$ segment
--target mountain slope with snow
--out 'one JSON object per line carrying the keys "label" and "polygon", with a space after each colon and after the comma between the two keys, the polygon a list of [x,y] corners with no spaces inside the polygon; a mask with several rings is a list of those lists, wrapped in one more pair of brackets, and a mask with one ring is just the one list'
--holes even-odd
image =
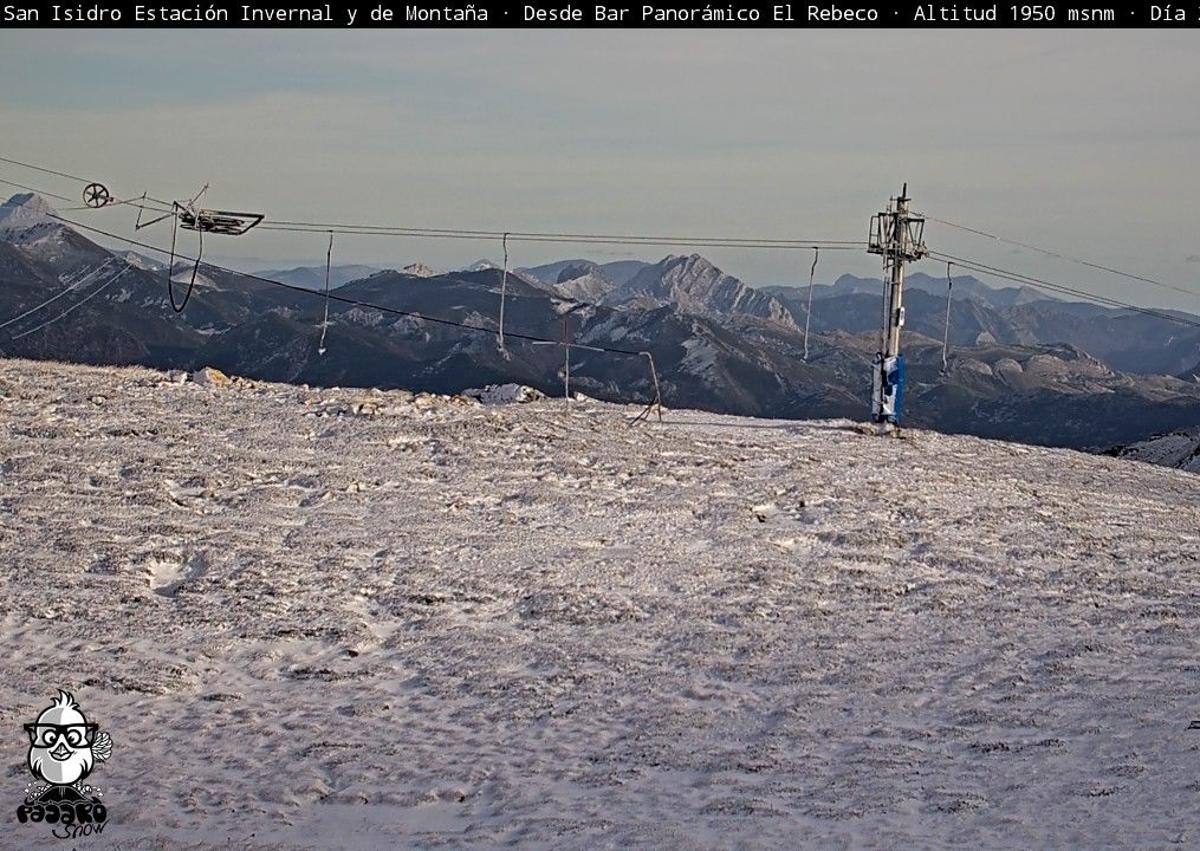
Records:
{"label": "mountain slope with snow", "polygon": [[[911,430],[901,439],[877,439],[846,421],[762,421],[683,411],[631,428],[632,408],[554,400],[496,408],[447,397],[236,382],[178,383],[162,372],[0,359],[0,567],[6,604],[0,618],[0,704],[9,730],[7,784],[15,797],[26,780],[19,731],[60,687],[70,689],[114,740],[113,756],[88,779],[104,788],[112,840],[167,848],[594,847],[1189,847],[1200,841],[1193,815],[1200,730],[1194,637],[1200,627],[1200,494],[1192,474],[1104,457]],[[0,845],[28,848],[35,830],[11,823]]]}
{"label": "mountain slope with snow", "polygon": [[796,328],[791,314],[776,298],[751,288],[740,280],[726,273],[698,254],[685,256],[668,256],[658,263],[644,268],[605,297],[603,304],[648,306],[677,305],[684,312],[723,319],[742,316],[765,319],[786,327]]}
{"label": "mountain slope with snow", "polygon": [[1114,447],[1109,453],[1117,457],[1134,460],[1200,473],[1200,427],[1189,429],[1180,429],[1169,433],[1158,435],[1129,445]]}

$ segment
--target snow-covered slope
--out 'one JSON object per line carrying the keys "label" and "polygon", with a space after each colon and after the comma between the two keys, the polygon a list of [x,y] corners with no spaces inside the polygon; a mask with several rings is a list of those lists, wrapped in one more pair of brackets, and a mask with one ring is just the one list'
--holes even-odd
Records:
{"label": "snow-covered slope", "polygon": [[794,320],[786,308],[775,298],[755,290],[736,278],[725,273],[701,255],[692,254],[687,256],[670,255],[655,265],[645,267],[619,287],[606,295],[604,303],[613,305],[632,304],[646,306],[674,304],[686,312],[728,319],[737,316],[752,316],[770,320],[787,327],[796,328]]}
{"label": "snow-covered slope", "polygon": [[23,234],[33,229],[53,227],[59,224],[50,216],[54,211],[42,196],[31,193],[18,193],[0,204],[0,237],[9,240],[18,238]]}
{"label": "snow-covered slope", "polygon": [[[66,687],[114,739],[113,755],[88,780],[103,787],[111,821],[104,840],[169,848],[602,847],[1194,847],[1200,840],[1194,816],[1200,736],[1195,637],[1200,626],[1200,491],[1192,474],[1109,458],[915,431],[898,440],[869,437],[848,421],[779,422],[667,411],[664,422],[629,427],[630,408],[552,400],[497,408],[444,397],[272,385],[176,383],[160,372],[0,360],[0,688],[6,784],[14,801],[27,780],[20,727]],[[0,846],[28,847],[35,830],[10,822]]]}

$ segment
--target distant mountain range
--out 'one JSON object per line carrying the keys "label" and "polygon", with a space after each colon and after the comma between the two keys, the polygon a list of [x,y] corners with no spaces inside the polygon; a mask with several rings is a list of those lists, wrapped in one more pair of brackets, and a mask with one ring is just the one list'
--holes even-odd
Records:
{"label": "distant mountain range", "polygon": [[[326,283],[326,266],[303,266],[287,269],[265,270],[254,272],[257,275],[312,290],[323,290]],[[339,287],[354,280],[367,277],[383,270],[370,266],[352,264],[348,265],[332,265],[329,269],[329,284],[331,288]]]}
{"label": "distant mountain range", "polygon": [[[446,392],[515,380],[553,394],[561,392],[562,350],[512,339],[501,353],[495,334],[503,272],[490,264],[442,275],[418,264],[400,272],[365,266],[336,266],[330,281],[341,297],[478,327],[477,331],[332,301],[325,355],[316,350],[324,304],[322,298],[202,263],[193,297],[182,315],[170,310],[163,265],[140,255],[109,251],[46,216],[45,203],[33,196],[14,196],[0,208],[0,353],[9,356],[189,368],[209,365],[249,377],[314,384],[401,387]],[[598,263],[579,258],[509,272],[506,330],[559,341],[566,323],[575,343],[653,353],[666,405],[759,416],[865,418],[880,314],[881,283],[845,276],[815,292],[809,360],[803,360],[804,288],[753,288],[696,254],[645,262]],[[955,278],[949,367],[943,374],[940,343],[945,305],[945,281],[914,273],[907,294],[906,352],[909,365],[907,424],[1042,444],[1101,449],[1200,424],[1200,330],[1139,314],[1053,300],[1019,289],[995,290],[969,277]],[[572,387],[595,397],[622,401],[647,400],[653,391],[645,361],[641,357],[577,350],[572,355]],[[311,290],[324,289],[324,266],[273,271],[261,276]],[[176,269],[177,286],[186,286],[191,267]]]}
{"label": "distant mountain range", "polygon": [[[994,289],[973,277],[955,275],[950,320],[950,342],[957,347],[993,343],[1029,346],[1065,342],[1087,352],[1114,370],[1145,374],[1175,375],[1190,380],[1200,373],[1200,328],[1128,310],[1108,308],[1090,303],[1060,301],[1027,287]],[[820,333],[838,332],[867,333],[880,327],[882,282],[843,275],[833,285],[815,287],[811,328]],[[946,281],[917,272],[907,276],[905,289],[906,331],[941,341],[945,327]],[[770,287],[762,289],[779,299],[803,323],[807,294],[806,288]],[[1186,317],[1181,311],[1161,311]],[[1200,323],[1200,317],[1190,316],[1191,321]]]}

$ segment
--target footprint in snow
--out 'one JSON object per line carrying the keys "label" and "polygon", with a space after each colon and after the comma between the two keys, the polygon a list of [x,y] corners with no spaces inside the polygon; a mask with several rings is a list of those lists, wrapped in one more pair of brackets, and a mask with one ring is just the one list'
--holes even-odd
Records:
{"label": "footprint in snow", "polygon": [[208,557],[202,553],[195,553],[176,560],[157,560],[146,563],[150,588],[161,596],[173,598],[181,587],[187,582],[199,578],[208,570]]}

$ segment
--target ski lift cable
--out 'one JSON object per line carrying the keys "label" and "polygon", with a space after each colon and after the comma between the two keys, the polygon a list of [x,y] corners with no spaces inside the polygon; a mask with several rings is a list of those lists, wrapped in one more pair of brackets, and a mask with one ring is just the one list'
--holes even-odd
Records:
{"label": "ski lift cable", "polygon": [[[91,179],[77,175],[16,159],[0,156],[0,162],[40,172],[85,184],[96,182]],[[171,202],[147,196],[147,200],[166,207],[170,206]],[[75,199],[65,199],[58,195],[59,200],[73,201]],[[48,195],[51,193],[38,193]]]}
{"label": "ski lift cable", "polygon": [[129,271],[131,267],[127,265],[103,284],[62,312],[38,325],[33,328],[11,337],[15,341],[28,336],[62,319],[97,296]]}
{"label": "ski lift cable", "polygon": [[[1027,284],[1036,288],[1068,293],[1089,300],[1108,305],[1127,309],[1186,325],[1200,325],[1198,323],[1175,316],[1114,299],[1100,296],[1081,290],[1054,284],[1050,282],[1010,272],[950,255],[942,255],[932,251],[930,257],[935,259],[952,260],[967,268],[966,264],[971,264],[970,270],[985,274],[991,274],[1006,279]],[[814,241],[807,241],[801,244],[738,243],[721,243],[715,247],[767,248],[784,249],[801,249],[819,246],[828,250],[853,249],[866,244],[861,242],[850,244]],[[0,156],[0,161],[83,182],[88,180],[77,175],[46,168],[6,157]],[[532,241],[572,241],[577,238],[583,239],[586,235],[536,236],[532,234],[527,238],[519,234],[509,233],[510,238],[525,239]],[[448,232],[430,230],[429,236],[440,235],[458,238],[478,238],[482,236],[503,236],[503,234],[489,234],[489,232],[478,232],[470,234],[463,232],[452,234]],[[62,200],[72,200],[60,195],[1,178],[0,182],[33,192]],[[107,232],[65,219],[61,219],[80,228],[103,234]],[[1161,283],[1152,279],[1112,270],[1119,274],[1125,274],[1136,279],[1154,283]],[[114,234],[109,237],[134,244],[139,244]],[[145,193],[145,199],[157,203],[166,203],[152,197]],[[985,231],[978,231],[989,238],[998,237]],[[261,225],[267,229],[284,229],[277,226]],[[885,287],[883,309],[886,314],[886,289]],[[948,221],[928,216],[932,220],[944,223]],[[304,231],[312,230],[312,226],[297,229]],[[965,230],[967,226],[959,225],[951,225]],[[142,228],[148,227],[151,222],[142,224]],[[151,250],[162,250],[150,245]],[[1006,277],[1017,274],[1018,278]],[[438,321],[426,316],[429,321]],[[682,241],[672,244],[683,245]],[[599,239],[604,239],[599,235],[594,235]],[[636,244],[654,244],[645,242]],[[1105,271],[1110,271],[1107,267],[1103,267]],[[415,230],[412,235],[419,235]],[[337,231],[337,227],[329,229]],[[227,270],[239,274],[235,270]],[[886,256],[884,262],[886,268]],[[271,282],[278,284],[282,282]],[[979,229],[969,229],[974,231]]]}
{"label": "ski lift cable", "polygon": [[[527,234],[508,232],[509,242],[611,245],[749,249],[770,250],[811,250],[815,244],[827,250],[861,250],[867,246],[865,242],[844,243],[811,240],[796,244],[780,242],[741,240],[722,240],[714,238],[626,237],[619,236],[575,234]],[[448,229],[369,229],[333,226],[305,225],[281,225],[265,220],[259,229],[268,231],[304,233],[325,232],[331,229],[340,234],[366,236],[435,238],[469,240],[503,240],[503,232],[459,231]]]}
{"label": "ski lift cable", "polygon": [[[465,323],[351,298],[331,292],[328,297],[330,301],[377,311],[385,314],[408,317],[435,324],[457,327],[479,333],[494,334],[494,329]],[[47,214],[55,219],[85,231],[163,255],[169,254],[168,249],[108,231],[55,214]],[[213,263],[206,263],[209,268],[309,296],[323,297],[321,293],[257,274],[245,272]],[[639,357],[643,357],[646,353],[631,349],[570,343],[571,348]],[[506,339],[514,339],[531,342],[547,342],[562,345],[561,341],[518,332],[506,331]]]}
{"label": "ski lift cable", "polygon": [[[149,198],[144,195],[128,199],[109,201],[99,208],[87,206],[75,206],[60,208],[59,212],[74,212],[108,208],[124,205],[139,204],[139,223],[141,211],[143,208],[158,212],[163,211],[155,207],[144,203]],[[25,184],[5,178],[0,178],[0,183],[9,186],[69,204],[74,204],[76,199],[43,189]],[[136,225],[136,229],[147,226],[168,217],[173,212],[167,211],[167,215],[148,223]]]}
{"label": "ski lift cable", "polygon": [[[510,239],[519,240],[544,238],[549,239],[634,241],[646,240],[670,244],[679,243],[701,243],[708,242],[765,244],[787,246],[806,249],[818,242],[824,245],[843,245],[856,248],[867,244],[862,240],[817,240],[716,236],[684,236],[534,231],[507,231]],[[346,230],[366,232],[427,234],[440,233],[496,239],[504,237],[505,231],[474,230],[458,228],[446,228],[294,221],[267,219],[262,223],[275,229],[297,228]]]}
{"label": "ski lift cable", "polygon": [[[639,244],[687,246],[768,248],[773,247],[806,250],[817,244],[829,250],[855,250],[866,246],[862,240],[781,239],[748,237],[696,237],[528,231],[507,233],[512,241],[595,242],[621,244]],[[311,230],[384,235],[437,235],[449,238],[503,239],[505,232],[497,231],[318,222],[264,219],[261,227],[272,230]],[[2,162],[86,184],[94,183],[90,178],[16,159],[0,156]],[[139,199],[163,207],[156,212],[171,213],[178,202],[168,201],[144,194]],[[188,203],[194,205],[208,188],[206,184]],[[41,192],[58,200],[74,201],[64,196]],[[137,202],[138,197],[106,205]],[[39,191],[21,186],[28,191]]]}
{"label": "ski lift cable", "polygon": [[83,183],[91,183],[91,179],[49,168],[18,160],[0,156],[0,162],[2,162],[52,175]]}
{"label": "ski lift cable", "polygon": [[1035,289],[1071,295],[1102,305],[1123,309],[1188,326],[1200,327],[1200,320],[1191,319],[1163,311],[1140,306],[1066,285],[1057,283],[992,266],[957,256],[930,251],[929,258],[944,262],[951,261],[959,267],[969,271],[1025,285]]}
{"label": "ski lift cable", "polygon": [[[631,420],[630,427],[649,419],[650,412],[656,412],[658,421],[662,423],[662,396],[656,365],[652,353],[647,350],[635,350],[612,347],[573,344],[527,334],[508,332],[507,337],[533,343],[555,343],[566,347],[643,358],[647,360],[654,394],[646,409]],[[387,314],[403,316],[437,324],[456,327],[479,333],[491,333],[491,329],[442,318],[434,317],[337,295],[330,293],[326,294],[326,299],[381,312]],[[93,233],[131,245],[162,254],[168,253],[164,248],[77,222],[55,214],[50,214],[52,218]],[[319,295],[311,290],[251,273],[243,273],[227,267],[209,263],[211,268],[279,287],[283,289],[310,296]],[[94,291],[85,301],[98,294]]]}
{"label": "ski lift cable", "polygon": [[75,199],[43,190],[40,190],[30,186],[7,179],[0,178],[0,183],[30,192],[48,197],[69,203],[74,203]]}
{"label": "ski lift cable", "polygon": [[1125,309],[1173,322],[1200,327],[1200,321],[1172,314],[1165,311],[1141,306],[1067,285],[1046,280],[1021,273],[996,267],[977,261],[938,252],[929,252],[930,259],[949,261],[966,270],[1029,286],[1034,289],[1071,295],[1099,304],[1115,308]]}
{"label": "ski lift cable", "polygon": [[1086,267],[1193,296],[1200,296],[1200,291],[1126,271],[1061,252],[999,235],[982,229],[972,227],[922,213],[927,220],[999,242],[1033,251],[1054,258],[1078,264]]}
{"label": "ski lift cable", "polygon": [[106,260],[99,266],[82,276],[76,281],[61,291],[22,313],[7,320],[0,324],[0,329],[5,328],[20,321],[79,288],[93,276],[107,266],[111,260]]}

